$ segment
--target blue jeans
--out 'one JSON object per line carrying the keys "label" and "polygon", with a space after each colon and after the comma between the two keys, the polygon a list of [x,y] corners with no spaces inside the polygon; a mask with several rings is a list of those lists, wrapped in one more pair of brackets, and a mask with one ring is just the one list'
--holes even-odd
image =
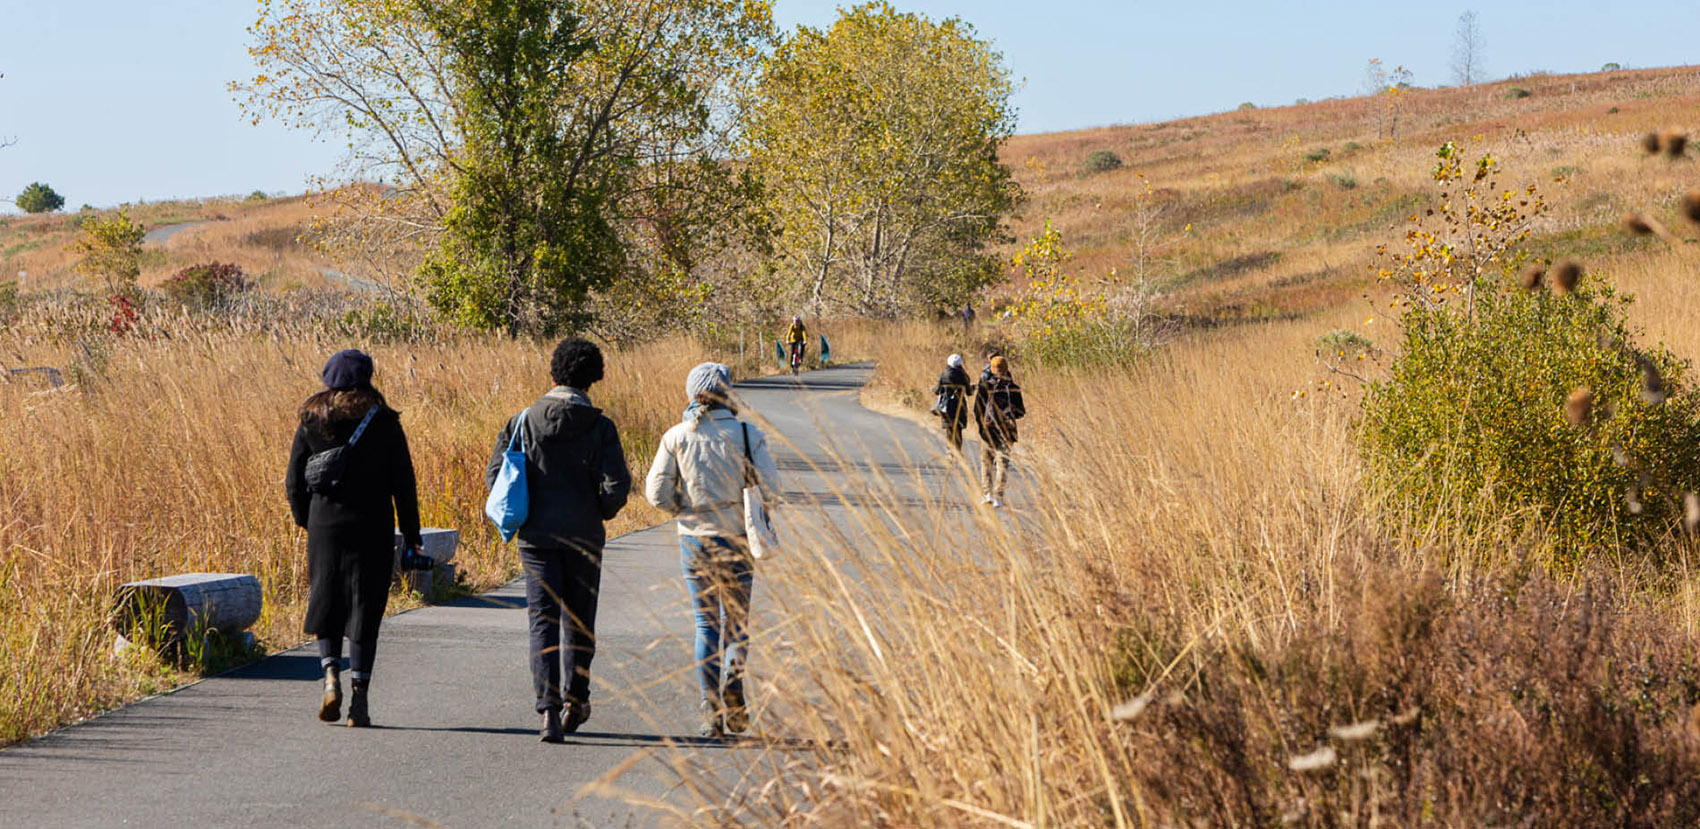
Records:
{"label": "blue jeans", "polygon": [[695,650],[700,688],[704,699],[719,703],[723,696],[742,698],[748,636],[747,623],[753,585],[753,565],[745,544],[739,539],[680,536],[682,571],[690,592],[696,627]]}

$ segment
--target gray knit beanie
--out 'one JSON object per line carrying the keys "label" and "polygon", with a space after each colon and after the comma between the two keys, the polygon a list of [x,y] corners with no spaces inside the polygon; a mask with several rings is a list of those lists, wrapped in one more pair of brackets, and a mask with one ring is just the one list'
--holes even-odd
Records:
{"label": "gray knit beanie", "polygon": [[731,377],[729,366],[713,362],[705,362],[694,367],[688,375],[685,386],[687,401],[694,401],[699,393],[711,392],[724,397],[730,393]]}

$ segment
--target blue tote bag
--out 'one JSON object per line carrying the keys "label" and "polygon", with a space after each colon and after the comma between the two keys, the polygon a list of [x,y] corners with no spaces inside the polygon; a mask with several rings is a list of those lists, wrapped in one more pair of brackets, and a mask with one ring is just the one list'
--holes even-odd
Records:
{"label": "blue tote bag", "polygon": [[525,435],[528,409],[519,413],[507,450],[503,453],[502,464],[489,493],[485,506],[485,513],[497,526],[504,542],[510,541],[529,515],[529,497],[526,474]]}

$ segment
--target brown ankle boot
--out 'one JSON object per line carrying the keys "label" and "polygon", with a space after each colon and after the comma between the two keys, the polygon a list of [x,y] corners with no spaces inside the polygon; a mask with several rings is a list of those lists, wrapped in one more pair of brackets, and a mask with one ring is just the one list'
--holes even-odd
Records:
{"label": "brown ankle boot", "polygon": [[590,718],[591,712],[590,702],[568,701],[564,726],[566,732],[575,732]]}
{"label": "brown ankle boot", "polygon": [[540,741],[546,743],[559,743],[563,742],[561,711],[556,708],[548,708],[543,713],[543,723],[540,729]]}
{"label": "brown ankle boot", "polygon": [[340,717],[340,711],[343,698],[338,668],[335,664],[325,667],[324,686],[319,717],[322,722],[335,723]]}

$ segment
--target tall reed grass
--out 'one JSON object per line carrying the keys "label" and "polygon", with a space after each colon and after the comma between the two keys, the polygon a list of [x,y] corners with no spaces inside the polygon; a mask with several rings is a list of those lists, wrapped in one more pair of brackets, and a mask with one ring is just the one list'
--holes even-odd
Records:
{"label": "tall reed grass", "polygon": [[[281,486],[300,401],[319,387],[318,372],[327,354],[347,346],[365,347],[377,360],[376,384],[402,413],[419,479],[422,516],[427,525],[459,528],[462,540],[455,562],[468,589],[490,588],[517,574],[517,560],[482,519],[483,472],[502,422],[548,389],[551,342],[451,335],[427,342],[363,342],[328,333],[325,326],[265,318],[213,319],[159,311],[131,336],[111,336],[86,317],[92,312],[43,301],[0,334],[6,366],[56,366],[72,383],[55,391],[37,375],[0,383],[0,667],[0,746],[175,683],[181,676],[156,660],[113,659],[107,618],[115,586],[127,581],[189,571],[247,572],[260,576],[266,609],[255,629],[264,645],[275,648],[298,642],[307,584],[304,534],[293,526]],[[619,424],[630,464],[641,475],[664,428],[677,421],[685,373],[701,358],[735,359],[714,345],[682,337],[608,355],[607,377],[590,394]],[[617,534],[662,519],[637,497],[610,529]]]}
{"label": "tall reed grass", "polygon": [[[1379,824],[1689,825],[1700,818],[1700,668],[1694,547],[1683,541],[1664,572],[1613,559],[1592,561],[1574,575],[1549,575],[1523,559],[1540,532],[1512,514],[1467,538],[1425,515],[1396,513],[1366,481],[1351,446],[1354,399],[1297,398],[1322,320],[1184,341],[1137,370],[1036,373],[1015,365],[1031,414],[1015,456],[1022,475],[1007,512],[973,507],[972,467],[934,456],[951,473],[881,478],[846,465],[844,513],[833,523],[795,513],[796,554],[765,567],[756,661],[758,733],[774,737],[752,771],[680,759],[705,824],[737,821],[773,825],[1094,825]],[[877,338],[881,376],[870,394],[909,404],[925,398],[945,354],[965,347],[959,329],[912,325]]]}

